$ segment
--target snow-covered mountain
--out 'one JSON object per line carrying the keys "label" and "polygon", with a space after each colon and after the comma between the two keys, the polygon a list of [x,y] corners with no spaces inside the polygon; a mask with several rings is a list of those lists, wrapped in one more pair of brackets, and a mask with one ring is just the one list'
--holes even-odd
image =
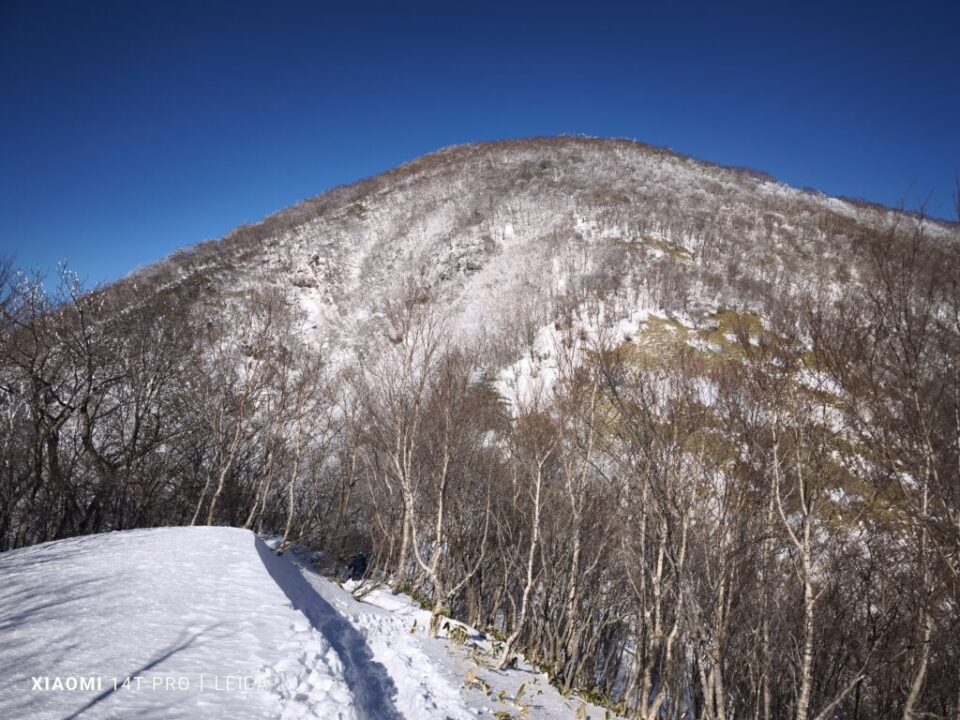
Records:
{"label": "snow-covered mountain", "polygon": [[[960,244],[957,225],[785,186],[758,173],[715,166],[632,142],[565,137],[453,147],[323,195],[140,270],[107,288],[87,293],[67,273],[54,295],[26,277],[0,274],[0,550],[0,577],[8,587],[0,659],[22,679],[49,664],[99,661],[118,677],[168,658],[176,671],[234,673],[237,662],[265,683],[244,707],[256,717],[342,712],[345,717],[561,717],[595,711],[557,696],[577,691],[610,712],[656,718],[957,716],[960,552],[960,413]],[[350,573],[363,583],[348,593],[273,556],[246,531],[175,530],[63,540],[72,536],[169,525],[232,525],[322,550],[324,573]],[[25,713],[37,698],[2,694]],[[538,668],[521,687],[510,667]],[[107,713],[113,692],[84,710]],[[75,713],[78,707],[54,703],[48,714]],[[126,622],[143,613],[146,636]],[[193,710],[206,698],[180,696]],[[70,630],[79,618],[96,632]],[[90,609],[103,601],[106,621]]]}
{"label": "snow-covered mountain", "polygon": [[[230,296],[254,284],[279,287],[296,295],[318,340],[338,352],[352,352],[383,335],[382,310],[387,299],[418,291],[435,302],[463,339],[504,334],[518,340],[534,326],[545,325],[576,305],[584,293],[621,294],[626,315],[638,306],[698,314],[726,306],[765,310],[773,298],[858,278],[855,246],[864,234],[919,220],[892,210],[788,187],[761,173],[713,165],[632,141],[561,137],[456,146],[422,157],[376,177],[336,189],[234,231],[222,238],[179,251],[163,262],[139,270],[123,282],[150,286],[203,288],[208,297]],[[948,237],[955,230],[946,223],[926,222],[929,235]]]}

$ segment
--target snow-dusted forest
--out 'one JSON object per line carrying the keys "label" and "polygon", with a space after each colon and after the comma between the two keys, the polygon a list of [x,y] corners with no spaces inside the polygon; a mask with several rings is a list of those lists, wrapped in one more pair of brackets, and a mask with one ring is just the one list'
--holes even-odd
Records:
{"label": "snow-dusted forest", "polygon": [[350,577],[355,597],[396,588],[430,611],[429,634],[448,633],[451,620],[487,633],[490,665],[506,670],[522,655],[564,693],[575,692],[612,713],[644,718],[960,718],[960,233],[956,225],[791,188],[756,173],[713,166],[634,142],[563,138],[453,147],[303,203],[100,288],[86,288],[68,271],[43,279],[4,265],[0,288],[0,551],[101,532],[172,525],[233,526],[280,538],[278,547],[319,549],[318,570]]}

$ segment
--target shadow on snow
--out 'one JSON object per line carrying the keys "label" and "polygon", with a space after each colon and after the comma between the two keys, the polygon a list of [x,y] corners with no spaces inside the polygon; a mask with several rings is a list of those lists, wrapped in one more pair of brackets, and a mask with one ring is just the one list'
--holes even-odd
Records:
{"label": "shadow on snow", "polygon": [[285,558],[274,554],[261,539],[257,537],[256,544],[258,552],[268,572],[289,599],[295,609],[302,611],[313,627],[322,634],[336,651],[344,667],[344,678],[354,698],[359,716],[365,720],[404,720],[393,702],[398,690],[383,665],[375,661],[363,635],[311,587],[294,564]]}

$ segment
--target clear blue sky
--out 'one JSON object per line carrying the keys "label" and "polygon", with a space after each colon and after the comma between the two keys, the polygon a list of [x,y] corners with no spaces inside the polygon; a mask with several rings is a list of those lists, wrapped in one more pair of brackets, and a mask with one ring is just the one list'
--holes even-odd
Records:
{"label": "clear blue sky", "polygon": [[196,2],[0,0],[0,254],[14,255],[21,266],[52,268],[61,257],[92,282],[116,278],[183,245],[209,238],[338,184],[350,182],[449,144],[478,140],[572,133],[635,138],[713,161],[762,169],[791,184],[907,207],[925,203],[930,214],[950,218],[954,175],[960,168],[960,3],[762,3],[733,6],[719,2],[604,3],[390,2]]}

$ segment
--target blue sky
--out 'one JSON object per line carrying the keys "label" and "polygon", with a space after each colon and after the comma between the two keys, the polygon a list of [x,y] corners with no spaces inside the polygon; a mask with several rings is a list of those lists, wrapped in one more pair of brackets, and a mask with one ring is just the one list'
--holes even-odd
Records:
{"label": "blue sky", "polygon": [[179,247],[206,239],[339,184],[369,176],[442,146],[469,141],[567,133],[634,138],[721,163],[762,169],[791,184],[913,208],[923,203],[932,215],[952,218],[952,190],[960,162],[960,3],[859,4],[775,3],[646,3],[350,2],[129,2],[0,0],[0,254],[13,255],[21,266],[51,269],[63,258],[92,283],[116,278]]}

